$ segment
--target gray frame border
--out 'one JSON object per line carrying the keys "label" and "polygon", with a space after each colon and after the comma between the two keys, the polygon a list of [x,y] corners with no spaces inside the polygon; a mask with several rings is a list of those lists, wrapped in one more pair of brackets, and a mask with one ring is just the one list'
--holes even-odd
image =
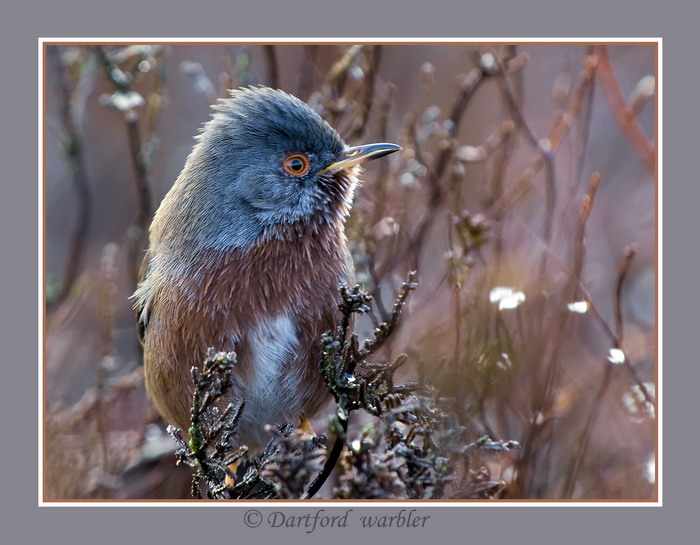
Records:
{"label": "gray frame border", "polygon": [[[6,259],[2,286],[4,322],[0,339],[5,350],[5,373],[0,400],[7,427],[3,472],[5,533],[21,535],[28,540],[115,543],[130,537],[139,541],[218,539],[274,538],[309,540],[304,530],[281,528],[255,531],[244,526],[243,510],[229,505],[207,509],[147,508],[98,509],[86,513],[85,508],[36,508],[37,336],[37,223],[36,150],[38,121],[36,115],[37,59],[38,36],[234,36],[238,37],[295,35],[326,37],[345,35],[362,36],[542,36],[660,36],[664,38],[664,97],[664,142],[664,263],[664,394],[665,447],[664,506],[565,508],[510,506],[481,507],[469,506],[420,508],[421,514],[432,516],[425,529],[368,530],[368,539],[424,541],[432,536],[466,541],[585,542],[652,543],[679,530],[688,536],[696,502],[688,473],[694,471],[693,456],[698,446],[691,403],[699,367],[685,354],[692,354],[694,282],[697,258],[692,239],[699,186],[693,182],[696,129],[698,74],[694,51],[697,15],[690,6],[670,12],[667,5],[618,0],[614,5],[597,0],[566,6],[560,1],[534,1],[507,6],[495,0],[484,6],[404,2],[401,8],[360,0],[333,10],[326,1],[297,2],[279,18],[265,0],[246,6],[201,0],[193,4],[177,0],[155,6],[127,0],[98,12],[92,2],[81,0],[43,6],[31,1],[13,7],[13,13],[0,24],[1,56],[6,78],[0,109],[2,114],[1,164],[9,168],[0,201],[0,230]],[[366,538],[361,531],[319,529],[313,534],[341,542]],[[398,512],[398,507],[354,507],[356,512]],[[279,505],[259,511],[291,511]]]}

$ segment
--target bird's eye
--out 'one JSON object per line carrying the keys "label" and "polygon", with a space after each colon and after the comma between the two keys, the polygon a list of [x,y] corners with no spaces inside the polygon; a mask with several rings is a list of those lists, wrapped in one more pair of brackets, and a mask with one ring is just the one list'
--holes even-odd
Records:
{"label": "bird's eye", "polygon": [[295,176],[301,176],[307,173],[310,167],[310,163],[308,157],[302,154],[292,154],[285,158],[282,164],[286,172]]}

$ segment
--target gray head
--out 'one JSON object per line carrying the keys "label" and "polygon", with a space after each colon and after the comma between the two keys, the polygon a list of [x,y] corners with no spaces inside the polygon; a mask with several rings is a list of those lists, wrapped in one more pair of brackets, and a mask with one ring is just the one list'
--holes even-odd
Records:
{"label": "gray head", "polygon": [[366,160],[386,155],[401,148],[393,144],[374,144],[349,148],[336,131],[305,103],[283,91],[260,87],[232,90],[230,98],[219,101],[211,120],[205,124],[196,144],[175,184],[163,201],[152,225],[152,235],[164,245],[161,250],[207,249],[223,251],[248,247],[261,237],[275,236],[278,225],[310,220],[342,223],[352,201],[358,165]]}

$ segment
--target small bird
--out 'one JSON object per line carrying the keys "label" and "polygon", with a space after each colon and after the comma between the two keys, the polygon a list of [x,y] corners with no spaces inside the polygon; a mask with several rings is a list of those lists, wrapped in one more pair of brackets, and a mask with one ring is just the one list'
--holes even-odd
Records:
{"label": "small bird", "polygon": [[246,400],[236,440],[252,449],[262,448],[270,438],[264,426],[313,417],[330,397],[319,370],[322,332],[334,329],[339,321],[337,286],[353,281],[354,271],[344,230],[362,163],[401,150],[399,145],[384,143],[347,147],[337,132],[304,102],[280,90],[252,86],[231,91],[230,97],[219,101],[210,120],[206,122],[183,169],[154,216],[140,282],[133,296],[144,353],[145,378],[148,394],[165,420],[182,429],[190,428],[190,407],[194,385],[189,369],[204,360],[208,347],[237,353],[231,402]]}

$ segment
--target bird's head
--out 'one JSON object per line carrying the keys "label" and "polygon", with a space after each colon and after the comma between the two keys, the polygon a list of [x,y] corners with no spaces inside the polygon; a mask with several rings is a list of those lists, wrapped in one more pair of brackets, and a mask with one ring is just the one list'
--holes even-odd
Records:
{"label": "bird's head", "polygon": [[212,119],[205,124],[196,145],[171,193],[164,201],[163,206],[174,207],[187,218],[182,223],[191,231],[180,235],[184,238],[196,237],[195,244],[215,249],[245,248],[261,236],[273,236],[277,226],[313,218],[329,222],[342,221],[351,204],[359,165],[368,160],[384,156],[400,149],[398,145],[385,143],[351,147],[346,145],[335,130],[304,102],[282,91],[261,87],[252,87],[232,91],[230,97],[217,104]]}

